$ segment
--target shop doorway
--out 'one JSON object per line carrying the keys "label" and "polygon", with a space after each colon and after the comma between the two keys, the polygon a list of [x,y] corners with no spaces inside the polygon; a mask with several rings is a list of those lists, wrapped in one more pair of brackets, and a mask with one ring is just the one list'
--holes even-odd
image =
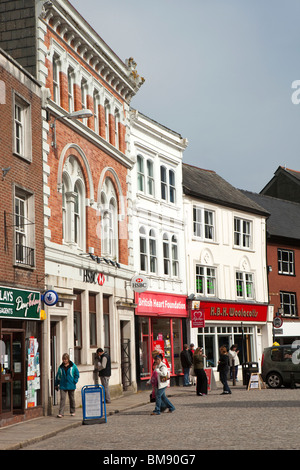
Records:
{"label": "shop doorway", "polygon": [[25,336],[24,331],[3,330],[1,337],[1,354],[0,358],[1,364],[1,381],[0,379],[1,391],[0,415],[4,415],[11,416],[15,414],[20,414],[24,413],[25,407],[25,373],[24,342]]}
{"label": "shop doorway", "polygon": [[57,322],[51,321],[50,328],[51,329],[50,340],[51,346],[50,344],[51,350],[51,395],[53,398],[53,405],[57,405],[58,403],[58,393],[55,389],[55,380],[56,372],[58,367],[57,360],[57,335],[56,328]]}
{"label": "shop doorway", "polygon": [[131,384],[131,353],[130,348],[131,343],[130,340],[130,321],[121,321],[120,325],[121,335],[121,365],[122,385],[124,391],[128,390]]}

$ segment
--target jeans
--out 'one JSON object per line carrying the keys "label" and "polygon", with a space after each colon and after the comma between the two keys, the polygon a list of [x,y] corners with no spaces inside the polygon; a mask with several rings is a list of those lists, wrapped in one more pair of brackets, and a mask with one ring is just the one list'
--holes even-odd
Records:
{"label": "jeans", "polygon": [[187,386],[189,385],[189,376],[190,368],[183,368],[184,376],[184,384],[182,385]]}
{"label": "jeans", "polygon": [[220,372],[220,380],[223,385],[223,392],[226,392],[231,393],[231,391],[229,387],[227,382],[227,378],[228,370],[226,369],[221,371]]}
{"label": "jeans", "polygon": [[174,411],[175,409],[174,405],[169,401],[165,394],[167,386],[163,388],[157,389],[155,390],[156,404],[154,411],[154,413],[159,414],[160,414],[161,406],[163,403],[163,406],[168,407],[170,411]]}

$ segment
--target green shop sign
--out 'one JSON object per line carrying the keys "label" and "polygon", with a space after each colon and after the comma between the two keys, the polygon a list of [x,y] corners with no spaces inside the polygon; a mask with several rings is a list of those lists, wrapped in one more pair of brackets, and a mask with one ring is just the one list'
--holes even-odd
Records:
{"label": "green shop sign", "polygon": [[40,292],[34,291],[21,290],[7,287],[0,286],[0,318],[23,319],[31,319],[38,320],[40,319],[41,303],[41,296]]}

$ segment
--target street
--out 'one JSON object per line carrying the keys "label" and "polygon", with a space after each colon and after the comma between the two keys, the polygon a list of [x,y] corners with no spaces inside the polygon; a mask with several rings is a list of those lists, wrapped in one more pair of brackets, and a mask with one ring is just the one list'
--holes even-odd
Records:
{"label": "street", "polygon": [[171,389],[166,392],[176,409],[173,413],[163,413],[159,416],[151,416],[150,414],[154,407],[152,403],[109,416],[107,423],[82,426],[60,433],[56,436],[27,447],[23,450],[113,450],[136,451],[140,450],[155,451],[191,451],[210,450],[300,450],[299,426],[300,389],[288,389],[282,388],[277,390],[265,389],[248,391],[240,385],[232,388],[232,395],[219,395],[223,391],[219,388],[202,397],[196,396],[194,387],[187,388],[186,392],[180,396],[171,397]]}

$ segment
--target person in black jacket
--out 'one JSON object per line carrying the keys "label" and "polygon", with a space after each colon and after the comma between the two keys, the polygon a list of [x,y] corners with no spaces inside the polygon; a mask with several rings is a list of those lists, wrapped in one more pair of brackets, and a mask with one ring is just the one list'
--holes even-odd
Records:
{"label": "person in black jacket", "polygon": [[107,352],[104,352],[102,348],[98,348],[96,352],[97,352],[98,360],[98,367],[99,375],[100,379],[105,391],[105,397],[106,403],[111,403],[109,388],[109,381],[111,374],[111,359]]}
{"label": "person in black jacket", "polygon": [[220,353],[218,365],[218,370],[220,374],[220,381],[222,382],[223,386],[223,390],[222,395],[225,394],[231,394],[231,391],[228,385],[227,381],[227,377],[229,370],[229,358],[228,354],[227,349],[225,346],[221,346],[223,347],[220,347]]}
{"label": "person in black jacket", "polygon": [[189,380],[189,372],[192,365],[192,362],[189,351],[188,350],[188,345],[186,344],[183,345],[184,349],[181,351],[180,356],[181,363],[184,375],[184,386],[188,386],[190,385]]}

